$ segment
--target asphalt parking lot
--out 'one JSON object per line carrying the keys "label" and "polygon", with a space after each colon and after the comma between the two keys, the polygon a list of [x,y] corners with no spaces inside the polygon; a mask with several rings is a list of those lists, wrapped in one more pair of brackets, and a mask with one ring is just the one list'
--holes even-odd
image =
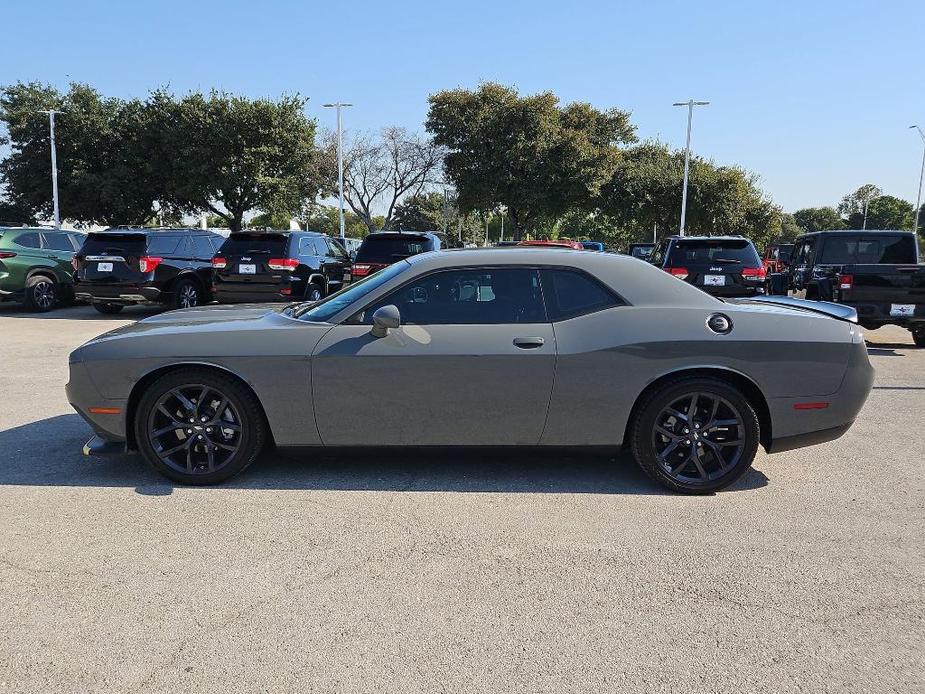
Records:
{"label": "asphalt parking lot", "polygon": [[869,334],[871,358],[878,372],[874,390],[856,425],[840,441],[770,457],[760,451],[753,471],[731,489],[708,498],[670,495],[647,480],[628,457],[494,454],[326,455],[304,460],[271,453],[226,486],[205,489],[174,487],[134,457],[89,460],[79,454],[89,430],[66,403],[67,353],[87,338],[147,314],[134,308],[112,319],[80,306],[38,317],[0,304],[0,692],[234,691],[503,692],[702,691],[911,692],[925,689],[925,350],[915,349],[906,331],[888,328]]}

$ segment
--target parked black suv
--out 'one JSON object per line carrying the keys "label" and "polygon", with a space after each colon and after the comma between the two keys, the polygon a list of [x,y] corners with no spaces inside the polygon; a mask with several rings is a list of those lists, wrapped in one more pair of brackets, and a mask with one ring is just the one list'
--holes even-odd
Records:
{"label": "parked black suv", "polygon": [[917,237],[910,231],[888,230],[834,230],[806,234],[796,239],[790,264],[781,274],[772,274],[769,279],[772,294],[787,294],[800,298],[838,302],[856,309],[859,323],[866,329],[876,329],[889,323],[910,329],[916,345],[925,347],[925,265],[918,264]]}
{"label": "parked black suv", "polygon": [[765,293],[766,272],[756,249],[750,240],[740,236],[694,237],[669,236],[659,241],[652,252],[649,262],[717,297],[749,297]]}
{"label": "parked black suv", "polygon": [[427,231],[381,231],[371,233],[365,237],[357,252],[353,269],[355,277],[364,277],[402,259],[424,252],[463,246],[460,242],[453,238],[439,232]]}
{"label": "parked black suv", "polygon": [[316,301],[341,288],[351,281],[351,260],[343,246],[333,238],[319,232],[283,231],[247,231],[232,233],[212,260],[214,271],[213,293],[220,303],[287,301],[302,299]]}
{"label": "parked black suv", "polygon": [[75,292],[78,299],[90,301],[99,312],[108,314],[117,313],[126,305],[159,304],[172,309],[193,307],[211,301],[212,256],[223,241],[222,237],[209,231],[196,229],[162,229],[121,228],[89,233],[80,251],[73,258]]}

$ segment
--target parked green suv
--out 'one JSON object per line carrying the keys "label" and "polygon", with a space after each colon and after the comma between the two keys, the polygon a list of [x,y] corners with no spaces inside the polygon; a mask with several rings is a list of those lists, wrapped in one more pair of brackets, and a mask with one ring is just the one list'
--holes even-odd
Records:
{"label": "parked green suv", "polygon": [[53,229],[0,227],[0,301],[22,301],[28,311],[42,312],[49,311],[57,304],[70,302],[74,295],[71,259],[83,243],[84,235],[78,232]]}

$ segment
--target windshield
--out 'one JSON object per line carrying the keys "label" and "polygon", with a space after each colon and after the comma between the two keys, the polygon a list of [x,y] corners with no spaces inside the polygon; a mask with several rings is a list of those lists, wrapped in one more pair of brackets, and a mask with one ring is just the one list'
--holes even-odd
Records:
{"label": "windshield", "polygon": [[681,267],[696,264],[742,264],[750,266],[757,266],[761,265],[757,252],[751,242],[744,240],[708,240],[686,241],[682,240],[675,243],[670,254],[669,265]]}
{"label": "windshield", "polygon": [[432,250],[430,239],[417,235],[408,235],[405,239],[397,235],[385,237],[367,237],[362,243],[357,253],[356,262],[365,263],[382,263],[389,264],[394,262],[425,251]]}
{"label": "windshield", "polygon": [[316,303],[298,305],[293,312],[293,317],[316,322],[325,322],[345,308],[369,294],[393,278],[411,267],[407,262],[399,262],[356,282],[345,288]]}

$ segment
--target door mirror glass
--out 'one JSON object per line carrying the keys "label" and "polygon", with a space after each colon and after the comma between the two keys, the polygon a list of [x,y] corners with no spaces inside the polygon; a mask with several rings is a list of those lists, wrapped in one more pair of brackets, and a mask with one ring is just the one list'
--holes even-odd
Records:
{"label": "door mirror glass", "polygon": [[387,305],[379,308],[372,314],[373,326],[371,330],[371,334],[376,337],[384,337],[388,335],[389,329],[399,328],[401,321],[399,309],[394,305]]}

